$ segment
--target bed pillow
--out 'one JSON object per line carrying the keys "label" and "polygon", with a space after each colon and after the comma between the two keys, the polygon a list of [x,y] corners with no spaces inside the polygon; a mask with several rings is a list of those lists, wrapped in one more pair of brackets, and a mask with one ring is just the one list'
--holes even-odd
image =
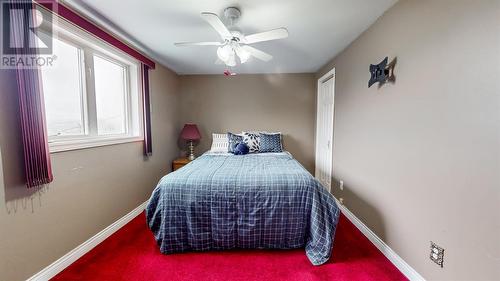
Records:
{"label": "bed pillow", "polygon": [[260,133],[259,136],[260,142],[259,151],[260,153],[273,152],[283,152],[282,143],[281,139],[282,141],[281,133]]}
{"label": "bed pillow", "polygon": [[234,153],[234,150],[238,143],[239,143],[243,142],[243,138],[241,135],[237,135],[230,132],[227,133],[228,143],[228,147],[227,152]]}
{"label": "bed pillow", "polygon": [[247,145],[249,149],[249,153],[258,153],[259,151],[260,141],[260,137],[259,133],[255,133],[243,132],[243,142]]}
{"label": "bed pillow", "polygon": [[237,155],[244,155],[249,153],[249,149],[247,145],[243,142],[237,144],[234,150],[234,154]]}
{"label": "bed pillow", "polygon": [[228,152],[229,143],[228,136],[227,134],[212,133],[212,145],[210,151],[213,152]]}

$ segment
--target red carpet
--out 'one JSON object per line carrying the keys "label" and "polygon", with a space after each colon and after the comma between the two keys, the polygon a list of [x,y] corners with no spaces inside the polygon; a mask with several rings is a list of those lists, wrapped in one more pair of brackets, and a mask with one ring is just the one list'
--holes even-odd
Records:
{"label": "red carpet", "polygon": [[284,280],[290,281],[295,280],[307,281],[320,280],[407,280],[369,241],[364,235],[341,214],[333,251],[333,256],[328,263],[321,266],[314,266],[310,264],[303,249],[291,250],[241,250],[214,252],[185,253],[169,255],[162,255],[157,248],[152,235],[145,223],[145,217],[143,213],[128,224],[51,280],[130,280],[139,281],[146,280],[150,281],[157,280],[211,280],[215,281]]}

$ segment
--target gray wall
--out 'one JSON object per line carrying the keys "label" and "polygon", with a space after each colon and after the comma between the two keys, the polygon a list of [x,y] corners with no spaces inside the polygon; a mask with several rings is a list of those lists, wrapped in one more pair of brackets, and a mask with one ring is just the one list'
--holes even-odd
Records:
{"label": "gray wall", "polygon": [[[336,82],[334,154],[334,179],[344,181],[345,191],[334,188],[335,197],[344,197],[346,206],[364,222],[407,262],[428,280],[500,280],[500,46],[500,1],[445,0],[433,1],[401,0],[343,52],[317,73],[317,78],[332,68],[336,68]],[[398,58],[395,72],[397,79],[396,84],[388,84],[379,89],[376,85],[367,88],[369,64],[381,61],[386,56]],[[429,260],[429,240],[435,241],[446,249],[444,268],[440,268]]]}
{"label": "gray wall", "polygon": [[26,189],[22,182],[22,151],[18,129],[17,100],[15,77],[12,71],[0,70],[0,200],[2,207],[0,211],[0,280],[24,280],[39,271],[147,200],[160,177],[170,170],[171,160],[178,155],[177,143],[178,127],[178,79],[176,73],[159,66],[151,74],[151,78],[153,142],[153,156],[147,160],[144,159],[142,142],[123,144],[90,149],[56,153],[51,155],[55,180],[44,192],[33,192]]}
{"label": "gray wall", "polygon": [[180,76],[181,121],[180,126],[187,122],[193,122],[197,124],[202,134],[202,139],[196,149],[198,154],[210,149],[212,138],[211,133],[240,132],[244,130],[256,130],[281,131],[284,135],[284,148],[292,153],[311,173],[314,169],[314,136],[315,114],[315,79],[314,74],[256,74],[254,75],[240,75],[229,77],[221,75],[194,75]]}

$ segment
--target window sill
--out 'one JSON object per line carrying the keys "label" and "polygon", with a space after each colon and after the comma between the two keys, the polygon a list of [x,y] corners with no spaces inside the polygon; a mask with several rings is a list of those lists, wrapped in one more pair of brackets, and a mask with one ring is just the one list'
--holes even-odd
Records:
{"label": "window sill", "polygon": [[55,153],[67,151],[86,149],[105,146],[135,142],[140,142],[144,140],[144,137],[130,137],[108,138],[103,138],[91,140],[77,140],[55,141],[49,144],[49,149],[50,153]]}

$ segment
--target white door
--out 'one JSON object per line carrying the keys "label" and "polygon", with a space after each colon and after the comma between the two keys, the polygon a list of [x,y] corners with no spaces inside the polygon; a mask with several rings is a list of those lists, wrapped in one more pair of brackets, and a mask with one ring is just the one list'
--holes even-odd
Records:
{"label": "white door", "polygon": [[334,88],[335,74],[334,69],[318,80],[317,107],[316,145],[315,172],[315,176],[326,189],[331,190],[332,165],[333,151],[333,136],[334,114]]}

